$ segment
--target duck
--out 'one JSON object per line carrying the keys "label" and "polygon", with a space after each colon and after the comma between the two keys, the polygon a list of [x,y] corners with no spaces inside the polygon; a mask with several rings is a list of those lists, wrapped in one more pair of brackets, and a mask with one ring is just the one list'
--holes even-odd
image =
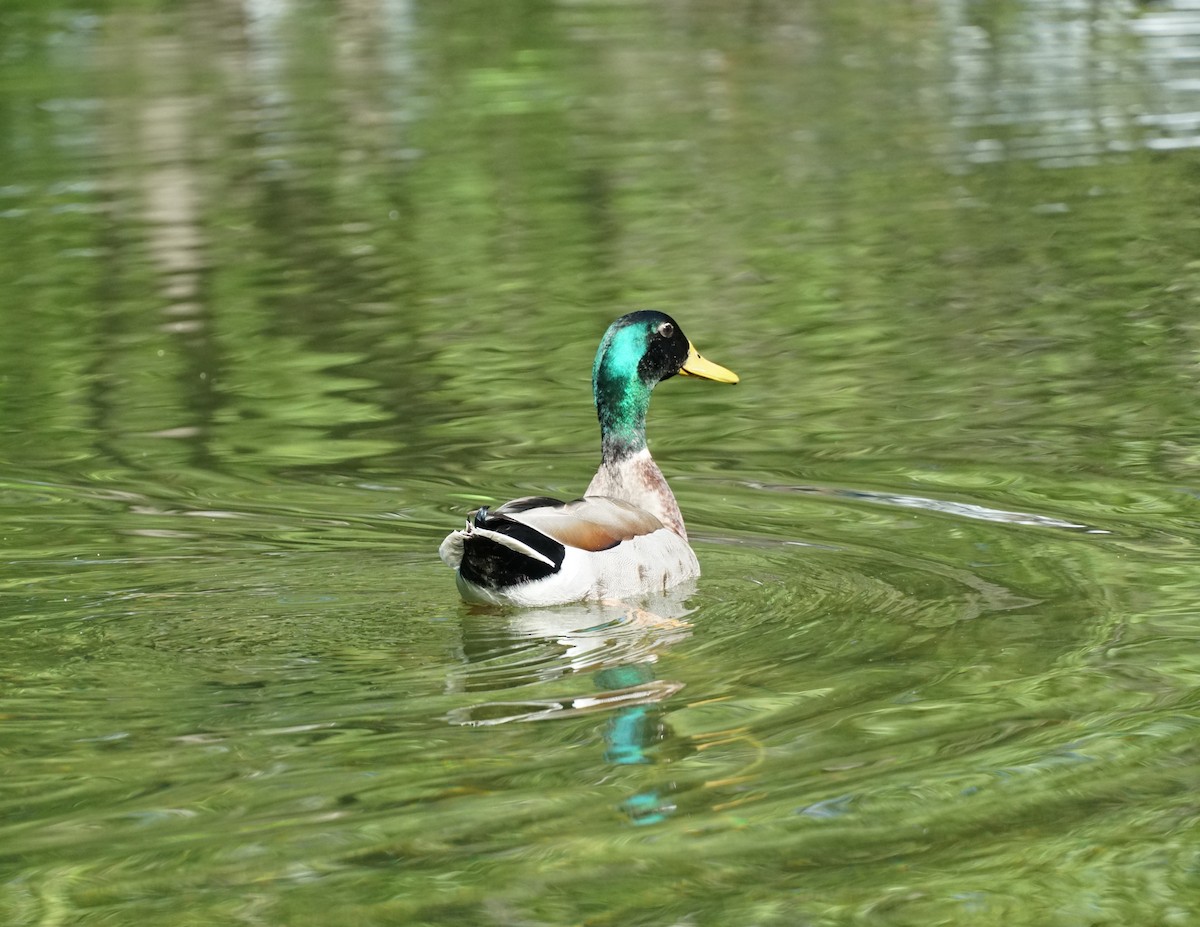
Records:
{"label": "duck", "polygon": [[677,374],[737,385],[738,374],[701,356],[675,320],[661,311],[640,310],[622,316],[610,325],[601,340],[592,369],[593,396],[601,431],[601,463],[582,497],[568,502],[545,496],[522,497],[493,508],[483,506],[469,514],[464,528],[452,531],[439,546],[439,557],[455,571],[458,592],[466,602],[522,607],[552,606],[584,601],[614,600],[660,593],[699,576],[700,570],[677,501],[649,450],[646,437],[646,419],[652,391],[661,382]]}

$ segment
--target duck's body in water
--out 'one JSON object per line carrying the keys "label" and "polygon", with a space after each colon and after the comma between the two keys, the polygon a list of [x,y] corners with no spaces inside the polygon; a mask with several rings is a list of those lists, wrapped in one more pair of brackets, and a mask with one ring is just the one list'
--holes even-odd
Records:
{"label": "duck's body in water", "polygon": [[736,374],[701,357],[673,319],[662,313],[642,310],[622,317],[612,324],[602,339],[593,368],[593,392],[601,427],[602,461],[583,498],[568,503],[545,497],[526,497],[490,510],[486,506],[474,513],[463,529],[452,531],[439,548],[442,559],[455,569],[460,593],[469,601],[532,606],[660,592],[699,575],[699,564],[687,540],[686,529],[676,499],[646,446],[645,419],[653,386],[677,373],[728,383],[738,383]]}

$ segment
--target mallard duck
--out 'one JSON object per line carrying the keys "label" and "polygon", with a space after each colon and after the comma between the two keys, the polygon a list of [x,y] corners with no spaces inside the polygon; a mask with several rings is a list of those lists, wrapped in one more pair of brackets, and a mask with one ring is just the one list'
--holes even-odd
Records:
{"label": "mallard duck", "polygon": [[506,605],[541,606],[660,592],[699,575],[699,563],[690,545],[678,504],[646,445],[645,420],[653,387],[677,373],[736,385],[737,374],[700,356],[672,317],[657,311],[637,311],[615,320],[603,336],[593,366],[593,394],[601,429],[601,462],[583,497],[569,503],[546,497],[521,497],[492,510],[485,506],[472,513],[463,529],[451,532],[439,547],[440,558],[455,570],[459,591],[466,600]]}

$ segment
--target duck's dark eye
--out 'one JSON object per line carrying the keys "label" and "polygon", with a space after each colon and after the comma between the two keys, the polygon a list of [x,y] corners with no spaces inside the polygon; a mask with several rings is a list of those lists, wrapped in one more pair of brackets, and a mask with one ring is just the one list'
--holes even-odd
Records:
{"label": "duck's dark eye", "polygon": [[665,339],[671,338],[675,333],[675,326],[669,322],[663,322],[658,329],[658,334]]}

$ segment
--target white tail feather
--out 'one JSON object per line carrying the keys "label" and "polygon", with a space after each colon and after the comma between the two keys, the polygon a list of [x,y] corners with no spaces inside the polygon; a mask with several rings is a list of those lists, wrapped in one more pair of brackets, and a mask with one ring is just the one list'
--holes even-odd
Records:
{"label": "white tail feather", "polygon": [[439,547],[439,556],[445,564],[454,569],[458,569],[462,561],[465,532],[460,530],[450,532]]}
{"label": "white tail feather", "polygon": [[[486,538],[504,546],[522,555],[545,564],[552,568],[556,567],[554,561],[522,542],[505,534],[487,529],[476,527],[466,533],[460,532],[454,533],[463,535],[464,539],[475,536]],[[447,537],[447,542],[443,542],[443,547],[451,540]],[[458,544],[461,548],[462,541]]]}

